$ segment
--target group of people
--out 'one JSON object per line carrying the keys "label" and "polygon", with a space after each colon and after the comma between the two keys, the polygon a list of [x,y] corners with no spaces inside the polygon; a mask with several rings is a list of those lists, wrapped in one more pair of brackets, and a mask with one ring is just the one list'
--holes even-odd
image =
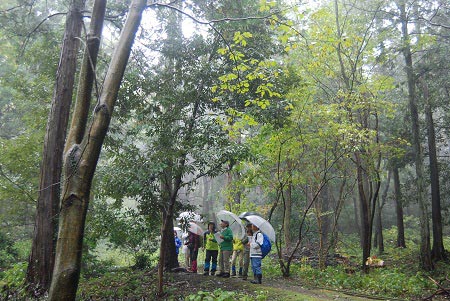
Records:
{"label": "group of people", "polygon": [[[208,230],[204,232],[203,237],[205,256],[203,275],[207,276],[209,275],[227,278],[234,276],[242,277],[243,280],[247,280],[250,262],[252,269],[254,278],[251,282],[257,284],[262,284],[262,271],[261,267],[262,257],[261,246],[263,242],[263,236],[258,227],[251,223],[247,223],[246,228],[246,236],[242,239],[233,236],[233,233],[229,226],[229,221],[225,220],[221,220],[220,224],[221,230],[217,231],[215,222],[208,222]],[[189,272],[197,273],[198,268],[197,263],[198,252],[201,246],[201,241],[200,236],[188,231],[188,235],[183,244],[189,249]],[[177,255],[183,243],[178,237],[175,231],[175,243]],[[240,264],[236,270],[236,261]]]}

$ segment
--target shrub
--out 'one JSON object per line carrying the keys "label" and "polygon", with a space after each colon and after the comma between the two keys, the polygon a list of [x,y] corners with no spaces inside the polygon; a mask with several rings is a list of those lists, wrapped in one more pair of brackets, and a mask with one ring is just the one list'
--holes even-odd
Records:
{"label": "shrub", "polygon": [[0,299],[4,300],[11,299],[15,299],[20,300],[24,299],[26,295],[25,284],[25,277],[28,263],[24,262],[13,264],[11,268],[0,273]]}
{"label": "shrub", "polygon": [[18,253],[16,249],[14,247],[14,242],[9,238],[4,233],[0,231],[0,270],[4,268],[5,268],[9,267],[11,263],[16,262],[16,261],[18,257]]}

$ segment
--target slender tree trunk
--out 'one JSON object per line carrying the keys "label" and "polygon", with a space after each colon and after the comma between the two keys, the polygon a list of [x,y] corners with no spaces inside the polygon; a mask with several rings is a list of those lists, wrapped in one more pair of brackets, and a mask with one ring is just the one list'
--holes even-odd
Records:
{"label": "slender tree trunk", "polygon": [[339,189],[339,193],[337,201],[334,204],[334,213],[332,223],[330,227],[330,233],[331,233],[329,241],[330,241],[328,246],[329,248],[328,253],[333,252],[334,254],[338,240],[338,223],[340,215],[344,206],[344,200],[346,199],[345,194],[344,192],[346,187],[347,181],[345,177],[344,178],[341,183]]}
{"label": "slender tree trunk", "polygon": [[383,237],[382,216],[382,208],[383,208],[386,201],[390,185],[391,173],[389,170],[388,175],[386,182],[386,185],[383,191],[381,198],[381,200],[377,202],[376,215],[376,222],[374,240],[374,248],[378,248],[378,253],[383,255],[384,251],[384,241]]}
{"label": "slender tree trunk", "polygon": [[54,90],[51,110],[49,115],[44,143],[43,158],[40,168],[40,181],[35,220],[35,226],[31,251],[26,278],[30,292],[37,297],[49,290],[55,259],[55,252],[60,196],[60,187],[63,159],[63,152],[72,100],[76,70],[77,55],[79,48],[79,41],[82,25],[82,14],[85,4],[85,0],[71,0],[65,26],[65,30]]}
{"label": "slender tree trunk", "polygon": [[424,94],[425,104],[425,112],[427,129],[428,139],[428,144],[430,168],[431,195],[432,199],[432,219],[433,241],[431,253],[433,259],[437,261],[442,260],[446,258],[446,254],[443,241],[443,232],[441,210],[440,188],[439,181],[439,172],[435,136],[435,130],[432,111],[429,96],[428,86],[424,79],[421,81]]}
{"label": "slender tree trunk", "polygon": [[316,215],[318,223],[319,237],[319,268],[323,270],[326,268],[326,263],[328,255],[329,247],[330,223],[330,218],[328,214],[322,214],[324,213],[328,213],[330,205],[330,201],[329,188],[328,184],[325,184],[321,191],[320,195],[315,204],[317,210]]}
{"label": "slender tree trunk", "polygon": [[376,210],[375,217],[376,215],[375,221],[375,225],[374,244],[374,248],[378,248],[378,254],[383,254],[384,252],[384,245],[382,227],[382,213],[381,215],[382,208],[380,204],[380,201],[378,199],[376,206]]}
{"label": "slender tree trunk", "polygon": [[398,167],[394,167],[392,170],[394,183],[394,195],[396,211],[397,229],[397,247],[404,248],[406,248],[405,236],[404,232],[403,209],[402,198],[400,186],[400,183]]}
{"label": "slender tree trunk", "polygon": [[202,210],[203,216],[205,217],[209,220],[213,220],[213,216],[210,215],[210,202],[209,198],[210,186],[210,178],[206,176],[204,176],[203,179],[203,186],[202,205],[203,203]]}
{"label": "slender tree trunk", "polygon": [[362,269],[364,272],[368,272],[368,266],[365,265],[365,262],[370,255],[371,246],[370,227],[370,214],[369,212],[370,208],[369,204],[369,200],[366,194],[366,191],[364,183],[365,179],[363,178],[365,177],[360,155],[356,154],[357,174],[358,187],[359,197],[360,211],[361,231],[362,255]]}
{"label": "slender tree trunk", "polygon": [[[84,229],[92,181],[104,139],[106,135],[117,97],[119,89],[132,47],[136,33],[139,27],[142,15],[146,5],[147,0],[134,0],[131,4],[127,20],[121,34],[110,64],[104,83],[102,93],[95,109],[92,124],[88,132],[80,142],[66,147],[68,150],[65,156],[65,183],[62,195],[60,218],[60,224],[56,249],[56,257],[49,297],[50,301],[75,300],[79,279]],[[69,136],[80,127],[71,128]],[[78,115],[71,119],[79,119]],[[84,110],[90,110],[87,106]]]}
{"label": "slender tree trunk", "polygon": [[362,241],[361,227],[360,222],[361,218],[360,217],[361,213],[360,204],[356,196],[354,196],[352,197],[354,209],[353,211],[354,213],[354,225],[353,230],[355,230],[358,235],[360,239],[360,246],[361,248],[363,244]]}
{"label": "slender tree trunk", "polygon": [[290,252],[291,244],[292,244],[291,239],[290,231],[291,227],[292,204],[292,183],[290,180],[286,187],[285,195],[285,199],[284,206],[285,204],[284,213],[283,227],[285,244],[287,252]]}
{"label": "slender tree trunk", "polygon": [[408,29],[408,21],[406,13],[405,3],[403,1],[398,4],[400,11],[400,18],[402,27],[403,53],[405,61],[407,78],[409,103],[411,118],[412,136],[413,140],[412,143],[415,161],[417,194],[417,199],[420,209],[420,227],[421,231],[420,256],[420,264],[422,269],[429,271],[434,269],[431,257],[430,234],[428,215],[428,207],[426,203],[426,198],[424,178],[423,155],[421,146],[420,135],[419,117],[415,89],[415,77],[413,71],[412,53],[411,52],[410,39]]}

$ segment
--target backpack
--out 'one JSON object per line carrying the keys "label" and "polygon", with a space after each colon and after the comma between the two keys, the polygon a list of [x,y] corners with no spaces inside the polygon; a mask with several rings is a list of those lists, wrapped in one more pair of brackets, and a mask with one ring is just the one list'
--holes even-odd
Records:
{"label": "backpack", "polygon": [[267,235],[261,232],[263,235],[263,243],[260,245],[262,253],[262,258],[264,258],[271,250],[271,244],[270,240]]}

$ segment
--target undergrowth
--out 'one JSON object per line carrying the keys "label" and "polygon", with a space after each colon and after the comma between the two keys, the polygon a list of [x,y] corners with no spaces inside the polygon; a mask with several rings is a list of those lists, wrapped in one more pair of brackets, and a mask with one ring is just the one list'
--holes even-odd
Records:
{"label": "undergrowth", "polygon": [[[362,259],[358,247],[359,241],[356,236],[349,235],[344,237],[336,251],[344,258],[349,259],[343,264],[338,264],[321,270],[311,265],[307,257],[303,257],[300,261],[292,263],[290,285],[313,288],[324,288],[330,290],[359,293],[366,295],[413,300],[429,296],[438,289],[435,281],[448,288],[450,284],[447,280],[449,276],[449,261],[436,263],[434,271],[428,273],[420,270],[418,257],[419,246],[411,239],[407,241],[407,249],[395,248],[395,243],[396,228],[385,230],[385,252],[380,254],[374,250],[373,254],[385,261],[385,267],[372,268],[368,274],[362,273],[360,267]],[[157,284],[156,273],[148,267],[149,263],[153,263],[155,259],[150,255],[140,264],[134,263],[135,268],[127,267],[118,267],[116,262],[109,260],[89,260],[85,263],[77,295],[77,300],[124,300],[132,298],[154,300]],[[169,285],[165,289],[168,295],[169,300],[238,300],[242,301],[251,300],[268,300],[267,292],[261,291],[233,291],[214,288],[209,291],[199,288],[199,292],[195,292],[196,287],[191,287],[191,292],[181,291],[177,285]],[[0,271],[0,299],[25,300],[24,279],[27,265],[22,256],[15,263]],[[270,280],[284,284],[277,259],[267,256],[263,261],[264,284],[270,286]],[[444,242],[446,249],[450,250],[450,238],[446,237]],[[201,251],[198,262],[202,263],[204,255]],[[180,263],[183,263],[182,254],[180,254]],[[273,251],[271,256],[276,255]]]}
{"label": "undergrowth", "polygon": [[241,301],[263,301],[267,300],[267,295],[265,291],[257,291],[255,295],[250,295],[239,292],[231,291],[225,291],[221,289],[217,289],[211,292],[205,291],[200,291],[195,294],[190,294],[192,295],[187,296],[185,300],[190,301],[236,301],[234,300]]}

